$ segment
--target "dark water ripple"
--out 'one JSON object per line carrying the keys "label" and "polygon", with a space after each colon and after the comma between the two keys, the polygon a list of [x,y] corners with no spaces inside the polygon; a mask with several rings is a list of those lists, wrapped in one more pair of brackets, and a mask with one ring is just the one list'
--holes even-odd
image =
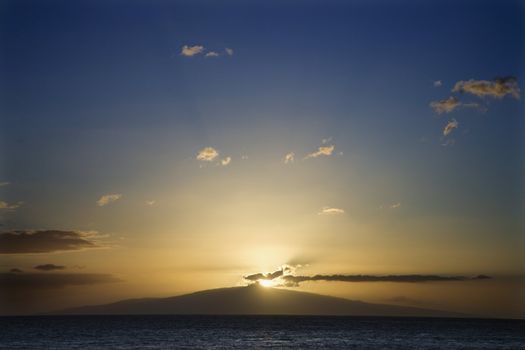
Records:
{"label": "dark water ripple", "polygon": [[299,348],[304,349],[520,349],[525,349],[525,321],[509,320],[387,318],[371,317],[316,317],[282,316],[51,316],[33,317],[0,317],[0,349],[212,349],[246,348],[261,349]]}

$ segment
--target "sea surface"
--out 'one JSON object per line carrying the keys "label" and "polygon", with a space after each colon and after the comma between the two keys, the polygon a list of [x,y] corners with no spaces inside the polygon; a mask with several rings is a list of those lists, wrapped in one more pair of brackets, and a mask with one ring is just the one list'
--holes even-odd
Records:
{"label": "sea surface", "polygon": [[0,349],[192,349],[226,349],[233,348],[244,349],[253,348],[349,349],[525,349],[525,321],[512,320],[459,319],[356,317],[250,316],[33,316],[29,317],[0,317]]}

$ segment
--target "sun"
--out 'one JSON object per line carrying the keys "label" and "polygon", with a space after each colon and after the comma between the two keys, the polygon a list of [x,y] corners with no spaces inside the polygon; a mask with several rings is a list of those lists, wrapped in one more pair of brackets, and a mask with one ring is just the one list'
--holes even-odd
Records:
{"label": "sun", "polygon": [[272,280],[259,279],[258,281],[257,281],[260,286],[266,287],[270,287],[274,286],[274,284]]}

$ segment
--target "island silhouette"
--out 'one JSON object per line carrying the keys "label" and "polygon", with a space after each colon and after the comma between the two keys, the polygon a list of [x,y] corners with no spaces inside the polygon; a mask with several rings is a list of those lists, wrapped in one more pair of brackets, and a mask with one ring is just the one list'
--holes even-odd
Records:
{"label": "island silhouette", "polygon": [[49,314],[62,315],[204,315],[283,315],[356,316],[391,316],[414,317],[466,317],[467,315],[443,311],[411,307],[383,304],[376,304],[317,294],[264,287],[256,283],[248,286],[206,290],[178,296],[163,298],[152,298],[130,299],[108,304],[77,307],[57,311]]}

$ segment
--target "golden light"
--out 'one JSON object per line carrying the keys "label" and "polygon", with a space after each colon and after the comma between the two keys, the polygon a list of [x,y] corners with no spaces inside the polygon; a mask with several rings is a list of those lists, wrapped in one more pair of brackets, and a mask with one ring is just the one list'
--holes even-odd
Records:
{"label": "golden light", "polygon": [[257,281],[260,286],[267,287],[272,287],[274,284],[272,280],[267,280],[261,279]]}

